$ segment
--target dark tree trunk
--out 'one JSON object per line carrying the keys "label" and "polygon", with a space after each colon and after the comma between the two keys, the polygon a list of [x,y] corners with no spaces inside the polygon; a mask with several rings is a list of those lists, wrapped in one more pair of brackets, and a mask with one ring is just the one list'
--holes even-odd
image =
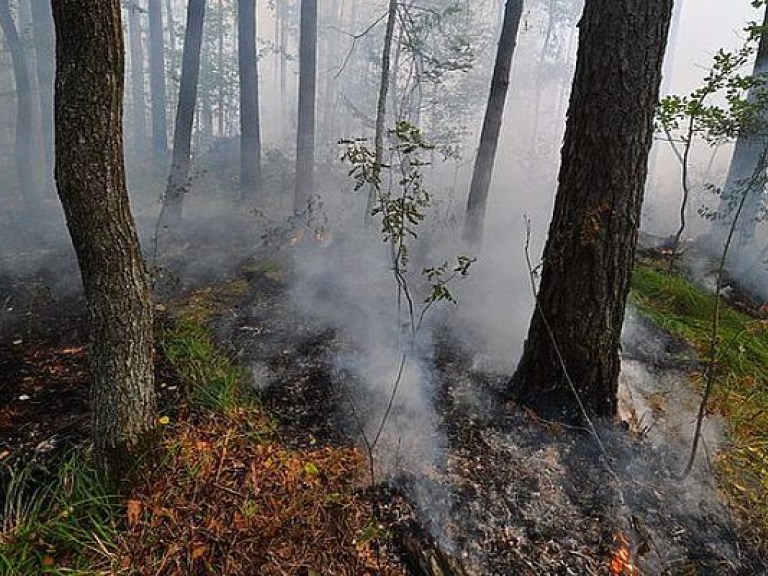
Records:
{"label": "dark tree trunk", "polygon": [[465,240],[472,246],[479,247],[482,241],[483,228],[489,190],[491,182],[509,84],[512,63],[523,6],[523,0],[507,0],[488,102],[484,121],[468,199],[464,233]]}
{"label": "dark tree trunk", "polygon": [[205,0],[189,0],[187,8],[187,22],[183,49],[182,66],[177,112],[175,122],[172,162],[168,185],[166,190],[164,224],[174,229],[182,219],[184,193],[188,190],[191,156],[191,141],[197,97],[197,89],[200,67],[200,58],[203,35],[203,29],[205,10]]}
{"label": "dark tree trunk", "polygon": [[131,89],[133,125],[133,140],[134,150],[139,153],[143,151],[147,136],[146,117],[145,81],[144,60],[142,41],[142,32],[141,17],[143,9],[139,0],[132,0],[128,5],[129,13],[129,28],[131,67]]}
{"label": "dark tree trunk", "polygon": [[55,38],[53,21],[50,2],[43,2],[31,0],[31,11],[33,23],[33,31],[36,56],[36,67],[39,90],[39,103],[41,118],[41,128],[43,149],[45,161],[44,170],[44,188],[47,193],[54,193],[54,108],[53,104],[54,90],[55,58]]}
{"label": "dark tree trunk", "polygon": [[612,417],[616,414],[620,338],[637,237],[663,59],[673,0],[587,0],[580,26],[580,44],[563,148],[558,192],[546,247],[540,288],[523,355],[511,384],[512,394],[546,418],[570,422],[584,422],[580,401],[589,417]]}
{"label": "dark tree trunk", "polygon": [[151,107],[153,147],[154,154],[158,167],[166,168],[166,159],[168,150],[165,69],[163,20],[160,0],[149,0],[149,33],[150,67]]}
{"label": "dark tree trunk", "polygon": [[[763,192],[762,186],[753,186],[754,189],[746,190],[748,183],[757,171],[765,171],[767,167],[758,163],[765,163],[765,152],[768,142],[766,131],[768,127],[768,111],[764,111],[760,128],[755,131],[742,134],[737,139],[726,180],[719,210],[720,214],[730,216],[721,218],[717,222],[718,240],[720,245],[716,248],[721,249],[730,228],[735,210],[743,195],[747,194],[736,228],[735,258],[743,254],[753,243],[757,221],[760,216]],[[768,71],[768,34],[763,34],[760,38],[753,72],[754,76],[765,75]],[[764,18],[763,26],[768,26],[768,7],[767,5]],[[747,98],[755,104],[755,90]],[[761,86],[760,90],[766,89]]]}
{"label": "dark tree trunk", "polygon": [[32,100],[28,67],[23,45],[20,38],[7,0],[0,0],[0,26],[11,55],[15,83],[17,108],[15,130],[15,161],[22,200],[28,208],[35,208],[37,195],[34,185],[32,159],[34,155],[32,132]]}
{"label": "dark tree trunk", "polygon": [[238,44],[240,87],[240,123],[241,199],[250,203],[258,203],[261,187],[261,149],[258,82],[258,70],[256,48],[256,0],[238,0]]}
{"label": "dark tree trunk", "polygon": [[57,38],[57,65],[55,107],[56,148],[56,177],[59,193],[78,260],[88,307],[91,335],[93,437],[98,457],[112,476],[117,478],[136,461],[137,453],[145,448],[155,426],[155,396],[153,384],[152,337],[152,311],[147,279],[126,189],[122,137],[123,70],[124,62],[119,0],[52,0]]}
{"label": "dark tree trunk", "polygon": [[316,96],[317,27],[317,0],[301,0],[300,46],[299,63],[299,88],[296,175],[294,206],[294,213],[299,214],[307,210],[310,197],[313,192]]}

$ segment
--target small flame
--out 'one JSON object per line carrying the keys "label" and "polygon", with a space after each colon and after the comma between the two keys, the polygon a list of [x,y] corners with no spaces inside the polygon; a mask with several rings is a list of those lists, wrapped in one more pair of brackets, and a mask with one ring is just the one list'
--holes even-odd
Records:
{"label": "small flame", "polygon": [[611,559],[610,566],[612,576],[639,576],[639,572],[635,566],[631,563],[631,553],[627,537],[621,532],[614,533],[614,541],[617,545],[617,549],[614,553]]}
{"label": "small flame", "polygon": [[302,242],[303,236],[303,231],[300,231],[293,235],[289,241],[289,246],[293,247],[296,246]]}

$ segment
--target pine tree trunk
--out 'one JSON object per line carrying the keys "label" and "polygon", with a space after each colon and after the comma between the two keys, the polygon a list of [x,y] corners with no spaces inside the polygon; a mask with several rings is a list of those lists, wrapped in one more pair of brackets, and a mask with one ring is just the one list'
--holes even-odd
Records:
{"label": "pine tree trunk", "polygon": [[182,66],[177,112],[175,122],[171,170],[165,196],[165,211],[163,224],[173,229],[181,223],[183,209],[183,198],[189,187],[192,133],[197,101],[197,89],[200,67],[200,61],[205,11],[205,0],[189,0],[187,10],[187,22],[183,49]]}
{"label": "pine tree trunk", "polygon": [[240,87],[240,124],[241,200],[253,204],[259,201],[261,186],[261,152],[258,83],[258,72],[256,48],[256,0],[238,0],[238,44]]}
{"label": "pine tree trunk", "polygon": [[163,18],[160,0],[149,0],[149,33],[150,67],[151,107],[152,125],[152,132],[154,156],[158,167],[165,169],[168,150],[165,69]]}
{"label": "pine tree trunk", "polygon": [[464,234],[465,240],[470,246],[479,247],[482,241],[483,228],[488,196],[491,182],[509,84],[512,63],[523,6],[523,0],[507,0],[488,102],[477,155],[468,199]]}
{"label": "pine tree trunk", "polygon": [[314,183],[316,93],[317,31],[317,0],[301,0],[300,46],[299,65],[299,89],[297,143],[296,177],[294,203],[294,213],[300,214],[306,211],[313,191]]}
{"label": "pine tree trunk", "polygon": [[28,209],[34,209],[37,204],[37,192],[34,187],[32,158],[34,154],[32,135],[32,112],[29,73],[23,45],[20,38],[7,0],[0,0],[0,27],[2,31],[11,55],[15,84],[17,108],[15,130],[15,144],[14,155],[19,184],[21,198]]}
{"label": "pine tree trunk", "polygon": [[33,29],[39,90],[39,104],[41,115],[41,124],[42,142],[45,159],[44,172],[45,172],[44,189],[46,193],[54,194],[54,107],[55,43],[54,28],[50,2],[42,2],[35,0],[31,0],[31,8],[33,23]]}
{"label": "pine tree trunk", "polygon": [[126,189],[123,156],[122,131],[123,73],[124,62],[119,0],[53,0],[53,9],[57,38],[57,68],[55,103],[56,153],[56,177],[59,193],[78,260],[88,307],[92,344],[90,352],[93,378],[91,393],[94,443],[100,461],[115,479],[119,479],[151,439],[155,424],[155,399],[153,375],[152,311],[147,279]]}
{"label": "pine tree trunk", "polygon": [[142,153],[147,137],[145,86],[144,57],[143,53],[141,16],[143,11],[140,0],[131,0],[128,5],[129,17],[130,56],[131,72],[131,86],[133,133],[133,144],[135,152]]}
{"label": "pine tree trunk", "polygon": [[585,419],[579,401],[589,417],[612,417],[616,415],[620,337],[634,256],[663,60],[673,0],[587,0],[580,26],[580,44],[563,149],[558,192],[546,247],[540,288],[523,355],[511,384],[512,394],[546,418],[581,424]]}

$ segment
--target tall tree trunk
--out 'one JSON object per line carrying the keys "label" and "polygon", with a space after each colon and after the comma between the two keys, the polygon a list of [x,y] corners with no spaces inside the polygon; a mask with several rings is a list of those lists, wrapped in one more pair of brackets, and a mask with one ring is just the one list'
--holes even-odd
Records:
{"label": "tall tree trunk", "polygon": [[129,26],[130,48],[132,113],[133,127],[133,144],[135,152],[142,152],[147,138],[145,86],[144,57],[143,53],[141,16],[144,11],[139,0],[131,0],[128,6],[129,12]]}
{"label": "tall tree trunk", "polygon": [[159,0],[149,0],[149,38],[150,60],[150,78],[151,98],[152,132],[154,156],[158,167],[165,169],[168,150],[165,69],[163,21],[161,4]]}
{"label": "tall tree trunk", "polygon": [[[751,190],[744,190],[754,174],[759,170],[764,172],[768,168],[765,164],[765,152],[768,142],[766,131],[768,124],[768,109],[762,115],[760,128],[755,132],[741,134],[737,139],[719,206],[719,213],[724,216],[716,221],[717,240],[720,245],[716,248],[720,251],[727,235],[735,209],[743,195],[747,194],[736,228],[736,241],[733,252],[734,257],[741,255],[753,244],[757,221],[759,217],[764,191],[761,186]],[[768,33],[764,33],[760,38],[753,73],[754,77],[768,74]],[[749,102],[756,103],[756,91],[752,90],[748,96]],[[768,28],[768,6],[766,6],[763,25]],[[766,89],[761,86],[759,90]]]}
{"label": "tall tree trunk", "polygon": [[225,54],[224,40],[225,36],[225,19],[224,4],[223,0],[219,0],[218,39],[217,53],[218,59],[218,81],[217,94],[218,98],[217,109],[217,131],[219,137],[223,137],[225,132],[226,91]]}
{"label": "tall tree trunk", "polygon": [[256,49],[256,0],[238,0],[238,43],[240,90],[240,167],[241,201],[252,203],[258,203],[261,189],[261,148],[258,81],[258,69]]}
{"label": "tall tree trunk", "polygon": [[126,188],[123,156],[122,115],[124,59],[119,0],[52,0],[57,38],[57,67],[55,105],[56,123],[56,177],[59,193],[78,260],[88,307],[92,344],[90,351],[93,379],[91,396],[94,444],[100,461],[116,480],[136,461],[137,453],[145,448],[155,427],[155,398],[153,372],[152,312],[148,283]]}
{"label": "tall tree trunk", "polygon": [[32,119],[30,133],[30,147],[33,152],[32,163],[35,169],[32,175],[34,189],[38,195],[40,191],[39,175],[41,171],[36,168],[43,164],[41,126],[41,115],[39,93],[40,89],[36,68],[36,52],[34,48],[34,39],[33,34],[34,26],[31,11],[31,0],[20,0],[18,4],[18,10],[19,30],[24,49],[30,86],[30,102]]}
{"label": "tall tree trunk", "polygon": [[32,158],[34,154],[32,135],[32,112],[29,74],[25,52],[9,6],[8,0],[0,0],[0,28],[3,33],[11,55],[15,84],[17,108],[15,130],[15,161],[22,200],[28,209],[34,208],[37,203],[37,192],[34,187]]}
{"label": "tall tree trunk", "polygon": [[294,206],[294,213],[299,214],[307,210],[310,197],[313,192],[315,141],[317,39],[317,0],[301,0],[300,46],[299,65],[299,88],[296,175]]}
{"label": "tall tree trunk", "polygon": [[482,241],[483,228],[488,196],[491,182],[509,84],[510,73],[523,6],[523,0],[507,0],[488,102],[477,155],[468,199],[464,233],[465,241],[472,246],[479,247]]}
{"label": "tall tree trunk", "polygon": [[41,119],[42,142],[45,159],[44,171],[45,175],[44,184],[44,190],[48,193],[54,194],[54,107],[55,41],[54,26],[50,2],[42,2],[35,0],[31,0],[31,7],[35,48]]}
{"label": "tall tree trunk", "polygon": [[581,22],[579,50],[563,149],[558,192],[546,247],[540,288],[523,355],[511,384],[512,394],[546,418],[581,423],[588,417],[612,417],[616,415],[620,337],[634,256],[663,61],[672,8],[672,0],[587,0]]}
{"label": "tall tree trunk", "polygon": [[191,158],[191,143],[197,96],[197,89],[200,67],[200,58],[203,35],[203,29],[205,10],[205,0],[189,0],[187,8],[187,22],[183,49],[182,68],[173,143],[172,164],[164,202],[164,224],[174,229],[181,222],[183,210],[183,197],[188,189]]}

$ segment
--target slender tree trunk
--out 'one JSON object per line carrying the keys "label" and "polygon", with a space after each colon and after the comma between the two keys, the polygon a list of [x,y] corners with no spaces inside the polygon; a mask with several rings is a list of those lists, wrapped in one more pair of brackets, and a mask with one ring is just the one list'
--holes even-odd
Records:
{"label": "slender tree trunk", "polygon": [[41,171],[37,169],[43,161],[42,151],[41,116],[39,92],[40,90],[38,78],[36,72],[36,54],[33,35],[34,26],[31,11],[31,0],[20,0],[18,4],[19,22],[19,29],[24,49],[30,86],[31,125],[30,134],[30,147],[33,153],[32,158],[32,163],[35,169],[32,175],[33,185],[36,195],[40,193],[39,176]]}
{"label": "slender tree trunk", "polygon": [[258,81],[258,69],[256,49],[256,0],[238,0],[238,44],[240,87],[240,124],[241,200],[245,202],[256,203],[260,200],[261,184],[261,148]]}
{"label": "slender tree trunk", "polygon": [[129,14],[130,57],[131,71],[131,87],[133,130],[133,145],[136,152],[143,152],[147,137],[146,112],[144,57],[143,53],[141,16],[143,12],[140,0],[131,0],[128,6]]}
{"label": "slender tree trunk", "polygon": [[55,191],[54,178],[54,108],[53,104],[54,92],[55,56],[54,27],[50,2],[31,0],[31,8],[33,23],[34,42],[35,46],[41,120],[42,145],[45,159],[44,172],[44,190],[52,195]]}
{"label": "slender tree trunk", "polygon": [[153,148],[157,166],[165,169],[168,150],[165,71],[164,42],[162,11],[160,0],[150,0],[149,5],[150,82],[151,98]]}
{"label": "slender tree trunk", "polygon": [[546,247],[540,288],[523,355],[511,384],[513,395],[546,418],[581,424],[587,417],[612,417],[616,415],[620,338],[637,237],[663,59],[672,10],[672,0],[587,0],[581,22],[577,63],[563,149],[558,192]]}
{"label": "slender tree trunk", "polygon": [[56,116],[56,176],[59,193],[80,267],[91,326],[92,401],[93,438],[99,460],[116,480],[135,462],[137,454],[145,448],[155,427],[155,399],[153,374],[152,310],[147,279],[126,189],[122,145],[123,47],[119,0],[52,0],[57,35]]}
{"label": "slender tree trunk", "polygon": [[[723,191],[718,212],[722,217],[716,220],[715,228],[719,245],[717,249],[719,253],[729,229],[735,209],[741,199],[746,185],[756,179],[752,176],[758,171],[766,171],[765,152],[768,142],[766,131],[768,127],[768,109],[762,113],[761,125],[757,131],[740,135],[737,139]],[[756,187],[752,190],[749,190],[736,227],[736,241],[732,257],[738,257],[753,244],[757,221],[759,217],[764,191],[762,187]],[[768,32],[760,37],[753,73],[754,77],[768,74]],[[756,103],[756,91],[752,90],[748,97],[749,102]],[[768,6],[766,6],[763,25],[768,28]],[[765,90],[761,85],[760,90]]]}
{"label": "slender tree trunk", "polygon": [[317,0],[301,0],[300,46],[299,65],[299,88],[296,175],[294,206],[294,212],[299,215],[307,210],[310,197],[313,193],[314,183],[316,92],[317,33]]}
{"label": "slender tree trunk", "polygon": [[32,112],[29,73],[23,45],[20,38],[7,0],[0,0],[0,28],[3,33],[11,55],[15,83],[17,108],[15,130],[15,149],[14,154],[21,196],[23,201],[29,210],[37,206],[37,192],[34,188],[32,156],[34,156],[33,141],[31,137],[32,127]]}
{"label": "slender tree trunk", "polygon": [[465,241],[472,246],[479,247],[482,242],[483,228],[488,196],[491,182],[509,84],[512,63],[523,6],[523,0],[507,0],[488,102],[477,155],[468,199],[464,235]]}
{"label": "slender tree trunk", "polygon": [[164,224],[172,228],[176,228],[181,221],[183,210],[183,196],[188,191],[191,157],[191,143],[197,97],[197,89],[200,67],[200,58],[203,35],[203,29],[205,10],[205,0],[189,0],[187,8],[187,23],[183,49],[182,68],[173,143],[172,164],[164,204]]}
{"label": "slender tree trunk", "polygon": [[218,99],[217,108],[217,129],[219,137],[223,137],[225,130],[226,91],[225,54],[224,42],[225,34],[225,21],[224,4],[223,0],[219,0],[218,39],[217,53],[218,59],[218,86],[217,93]]}

